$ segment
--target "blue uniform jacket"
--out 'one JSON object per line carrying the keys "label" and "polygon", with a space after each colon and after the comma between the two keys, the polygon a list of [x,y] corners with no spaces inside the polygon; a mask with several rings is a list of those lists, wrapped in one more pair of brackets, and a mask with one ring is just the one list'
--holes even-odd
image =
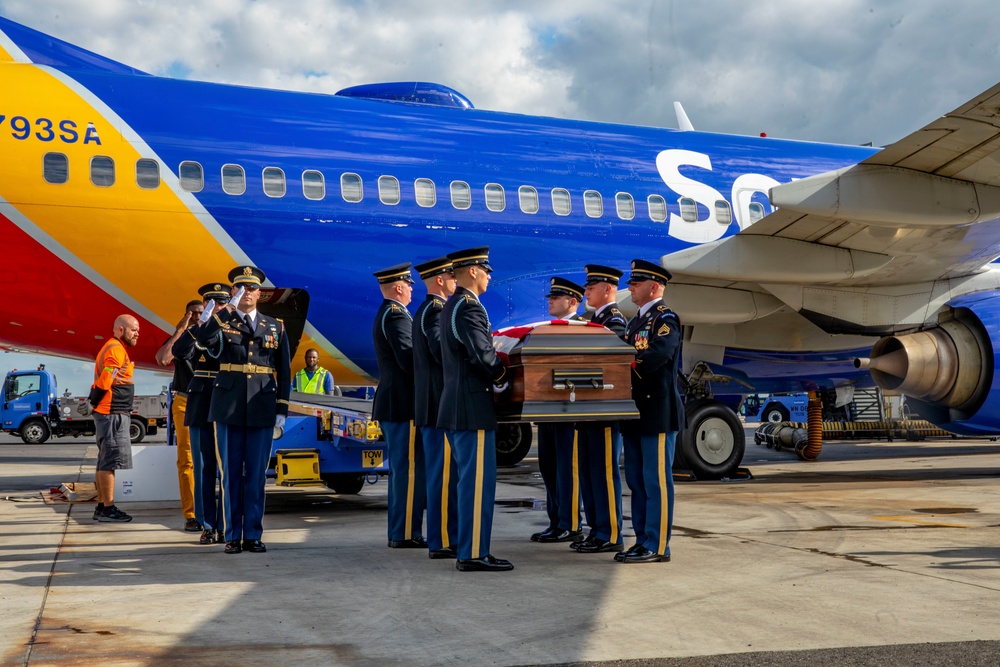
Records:
{"label": "blue uniform jacket", "polygon": [[195,330],[198,343],[207,350],[221,349],[218,361],[223,369],[228,363],[242,366],[248,364],[272,368],[274,373],[250,373],[220,369],[214,383],[209,414],[209,421],[253,428],[274,427],[276,414],[287,415],[291,381],[289,341],[283,323],[258,311],[254,331],[250,330],[238,310],[229,311],[223,310],[213,316],[202,326]]}
{"label": "blue uniform jacket", "polygon": [[438,405],[444,384],[440,337],[440,316],[446,302],[443,297],[429,294],[418,309],[414,318],[413,337],[415,396],[415,426],[424,426],[437,427]]}
{"label": "blue uniform jacket", "polygon": [[506,382],[507,370],[493,348],[491,330],[486,310],[472,292],[460,286],[445,305],[440,316],[442,361],[444,380],[438,415],[438,427],[453,430],[495,430],[497,425],[492,388],[493,384]]}
{"label": "blue uniform jacket", "polygon": [[384,299],[376,315],[373,328],[373,339],[379,371],[379,380],[374,398],[373,415],[374,420],[392,422],[408,422],[414,418],[414,395],[412,319],[408,311],[401,303],[388,299]]}
{"label": "blue uniform jacket", "polygon": [[655,305],[643,316],[638,315],[630,321],[626,333],[625,342],[636,348],[636,356],[632,371],[632,396],[640,415],[639,421],[622,422],[623,431],[639,428],[641,435],[651,435],[682,430],[684,423],[684,408],[677,380],[681,362],[681,325],[678,317],[661,302]]}
{"label": "blue uniform jacket", "polygon": [[[209,425],[209,412],[215,375],[219,368],[219,356],[222,350],[218,346],[212,351],[205,350],[197,344],[195,329],[204,325],[198,324],[195,328],[189,329],[173,344],[171,351],[175,358],[184,359],[193,363],[195,374],[188,386],[187,402],[184,425],[190,427],[205,427]],[[213,372],[212,379],[201,374],[206,372]]]}
{"label": "blue uniform jacket", "polygon": [[627,321],[620,309],[615,305],[610,305],[598,314],[596,312],[591,321],[597,324],[601,324],[612,331],[624,340],[627,327]]}

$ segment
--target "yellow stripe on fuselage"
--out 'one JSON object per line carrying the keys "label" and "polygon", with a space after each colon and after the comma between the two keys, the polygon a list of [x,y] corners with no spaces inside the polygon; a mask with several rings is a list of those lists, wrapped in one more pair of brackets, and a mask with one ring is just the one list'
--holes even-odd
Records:
{"label": "yellow stripe on fuselage", "polygon": [[[6,117],[0,132],[0,196],[74,256],[77,270],[88,267],[168,324],[174,322],[187,299],[182,292],[187,286],[193,296],[198,285],[218,280],[243,259],[235,259],[206,226],[215,222],[195,213],[167,181],[176,165],[164,165],[149,149],[134,145],[127,136],[131,131],[114,118],[108,118],[69,83],[45,69],[27,63],[0,68],[0,89],[19,92],[2,111]],[[43,177],[43,156],[50,151],[68,156],[69,178],[65,184],[48,184]],[[156,189],[142,189],[136,184],[135,165],[139,158],[158,159],[163,180]],[[108,187],[98,187],[90,181],[90,162],[94,156],[107,156],[115,162],[115,183]],[[369,381],[326,351],[320,358],[341,384],[364,384]],[[11,124],[16,117],[19,128],[26,122],[30,129],[25,139],[16,139]],[[300,345],[322,349],[310,336],[303,336]],[[0,48],[6,62],[14,60],[8,52]],[[72,123],[68,131],[61,123]]]}

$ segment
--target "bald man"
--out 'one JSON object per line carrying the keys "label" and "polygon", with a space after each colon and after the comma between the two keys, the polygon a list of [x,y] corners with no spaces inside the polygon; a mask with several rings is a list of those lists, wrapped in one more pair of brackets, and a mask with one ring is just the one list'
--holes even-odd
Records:
{"label": "bald man", "polygon": [[96,357],[93,383],[88,401],[93,405],[98,453],[95,475],[95,483],[98,493],[98,503],[93,519],[102,522],[129,522],[133,518],[114,505],[115,469],[132,469],[132,455],[129,434],[130,413],[133,407],[134,390],[133,377],[134,366],[126,350],[138,343],[139,324],[135,317],[125,314],[116,318],[113,328],[113,336],[102,348]]}

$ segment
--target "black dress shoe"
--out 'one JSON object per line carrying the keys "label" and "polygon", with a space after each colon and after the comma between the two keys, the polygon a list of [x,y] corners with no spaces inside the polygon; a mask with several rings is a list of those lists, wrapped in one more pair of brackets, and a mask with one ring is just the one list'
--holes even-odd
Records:
{"label": "black dress shoe", "polygon": [[631,554],[635,553],[636,550],[642,548],[640,544],[635,544],[627,550],[623,552],[615,553],[614,560],[619,562],[623,561],[625,557]]}
{"label": "black dress shoe", "polygon": [[388,540],[388,547],[393,548],[427,548],[427,541],[422,537],[419,537],[410,539],[396,541]]}
{"label": "black dress shoe", "polygon": [[455,547],[449,547],[440,549],[430,550],[428,554],[430,559],[453,559],[457,557],[457,553]]}
{"label": "black dress shoe", "polygon": [[207,544],[212,544],[216,542],[215,532],[211,529],[205,529],[199,538],[199,543],[204,545]]}
{"label": "black dress shoe", "polygon": [[478,559],[458,560],[455,567],[460,571],[506,571],[514,569],[512,564],[509,560],[495,558],[491,554]]}
{"label": "black dress shoe", "polygon": [[641,547],[634,552],[625,556],[621,562],[626,563],[670,562],[670,555],[662,555],[652,551],[644,547]]}
{"label": "black dress shoe", "polygon": [[238,554],[242,552],[242,548],[239,540],[234,540],[232,541],[226,542],[225,549],[225,553],[230,554]]}
{"label": "black dress shoe", "polygon": [[215,532],[215,543],[226,543],[225,535],[223,530],[218,530],[218,528]]}
{"label": "black dress shoe", "polygon": [[530,536],[531,541],[537,542],[542,541],[541,538],[555,534],[560,532],[558,528],[550,526],[543,531],[535,533]]}
{"label": "black dress shoe", "polygon": [[565,530],[556,530],[552,534],[540,536],[538,541],[544,543],[570,542],[575,541],[582,536],[582,530],[573,531]]}
{"label": "black dress shoe", "polygon": [[614,552],[621,552],[624,548],[622,543],[614,543],[598,538],[589,538],[591,539],[583,543],[577,549],[578,553],[591,553]]}
{"label": "black dress shoe", "polygon": [[190,518],[185,520],[184,531],[189,532],[197,532],[202,530],[201,524],[194,518]]}
{"label": "black dress shoe", "polygon": [[242,549],[254,553],[262,553],[266,552],[266,547],[259,538],[252,540],[243,540]]}
{"label": "black dress shoe", "polygon": [[572,550],[579,550],[582,546],[587,545],[593,543],[594,540],[599,539],[589,535],[586,539],[580,539],[570,542],[569,547]]}

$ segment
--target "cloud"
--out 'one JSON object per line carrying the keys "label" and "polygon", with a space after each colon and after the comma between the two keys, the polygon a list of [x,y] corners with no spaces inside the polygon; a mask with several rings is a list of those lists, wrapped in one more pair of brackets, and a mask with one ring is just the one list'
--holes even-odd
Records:
{"label": "cloud", "polygon": [[218,0],[207,4],[112,0],[75,3],[64,0],[0,0],[2,15],[153,73],[229,83],[331,93],[348,86],[378,81],[417,80],[441,82],[466,94],[479,108],[675,128],[672,101],[681,100],[697,129],[844,143],[892,142],[994,85],[1000,57],[1000,13],[984,0],[947,4],[906,1],[816,3],[787,0],[756,3],[729,0],[701,3],[625,0],[536,3],[518,0],[500,4],[480,0],[459,4],[430,0],[316,0],[300,5],[274,0]]}

